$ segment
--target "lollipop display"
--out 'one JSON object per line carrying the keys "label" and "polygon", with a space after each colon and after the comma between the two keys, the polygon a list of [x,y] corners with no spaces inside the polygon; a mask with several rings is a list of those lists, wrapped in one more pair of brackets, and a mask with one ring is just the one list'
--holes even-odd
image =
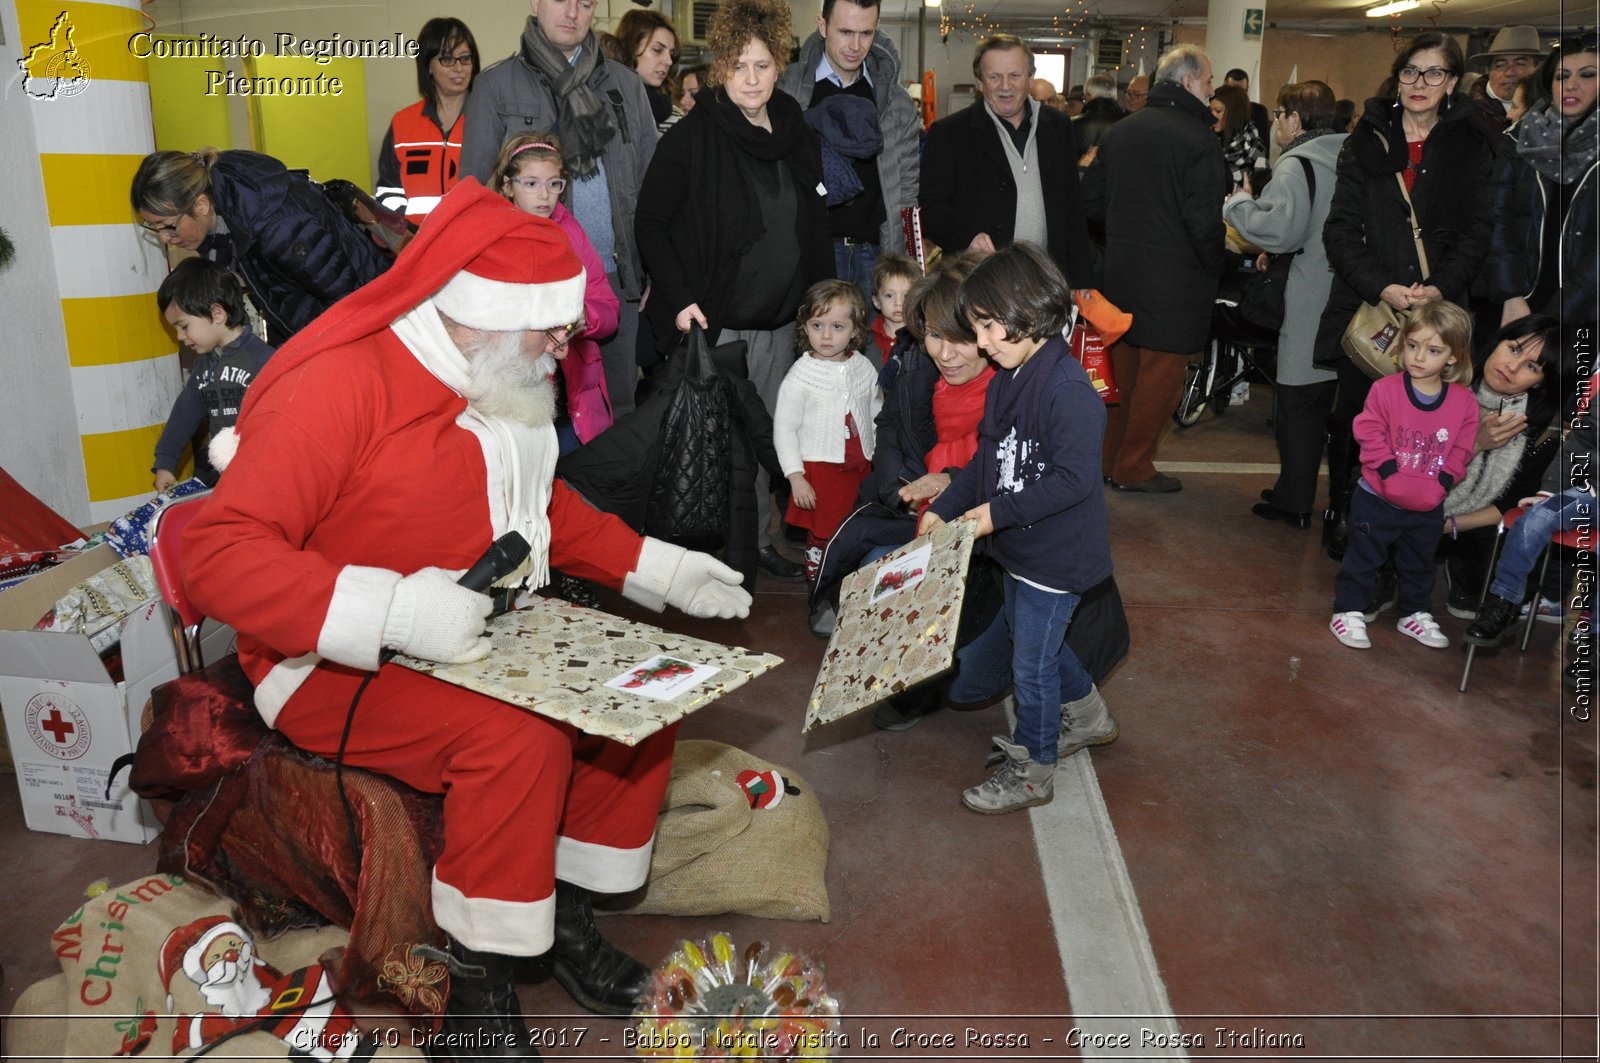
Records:
{"label": "lollipop display", "polygon": [[754,942],[738,953],[729,935],[718,932],[702,945],[685,940],[655,972],[650,992],[636,1010],[636,1050],[639,1057],[681,1059],[817,1060],[829,1057],[840,1040],[838,1003],[826,990],[821,965],[805,957],[781,951],[769,956],[765,942]]}

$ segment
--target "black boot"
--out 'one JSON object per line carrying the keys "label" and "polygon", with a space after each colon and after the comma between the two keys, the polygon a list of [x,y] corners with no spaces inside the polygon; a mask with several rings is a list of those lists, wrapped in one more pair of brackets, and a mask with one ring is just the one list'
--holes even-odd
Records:
{"label": "black boot", "polygon": [[1322,543],[1330,558],[1341,562],[1348,547],[1348,514],[1358,471],[1357,460],[1360,454],[1346,424],[1342,430],[1330,424],[1327,451],[1329,490],[1329,505],[1323,516]]}
{"label": "black boot", "polygon": [[644,965],[605,940],[597,928],[587,890],[558,880],[556,884],[556,907],[553,945],[546,958],[554,977],[581,1007],[598,1014],[629,1015],[650,984],[651,972]]}
{"label": "black boot", "polygon": [[434,1057],[463,1060],[541,1060],[541,1054],[532,1046],[530,1034],[522,1018],[513,975],[514,957],[474,950],[451,938],[448,944],[451,991],[439,1037],[431,1044]]}
{"label": "black boot", "polygon": [[1513,624],[1517,617],[1519,605],[1491,593],[1482,608],[1478,610],[1475,622],[1466,630],[1464,637],[1467,642],[1480,647],[1488,648],[1498,646],[1503,639],[1507,629]]}

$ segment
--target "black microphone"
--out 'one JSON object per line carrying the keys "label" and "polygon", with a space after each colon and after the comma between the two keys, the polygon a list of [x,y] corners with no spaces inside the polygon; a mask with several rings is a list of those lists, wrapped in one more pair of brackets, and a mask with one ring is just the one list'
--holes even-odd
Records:
{"label": "black microphone", "polygon": [[[488,549],[457,581],[459,586],[481,593],[487,592],[492,584],[514,572],[531,555],[531,546],[519,532],[511,531],[495,540]],[[380,664],[386,663],[394,657],[397,651],[385,648],[380,655]]]}
{"label": "black microphone", "polygon": [[487,551],[457,580],[460,586],[480,593],[486,592],[493,583],[509,575],[527,560],[531,552],[531,546],[519,532],[511,531],[495,540]]}

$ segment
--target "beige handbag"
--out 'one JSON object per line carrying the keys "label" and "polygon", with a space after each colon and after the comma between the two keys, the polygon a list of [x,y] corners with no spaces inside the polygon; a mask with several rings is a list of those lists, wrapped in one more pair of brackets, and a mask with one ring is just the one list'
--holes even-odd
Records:
{"label": "beige handbag", "polygon": [[[1341,343],[1342,349],[1370,378],[1378,379],[1398,371],[1398,351],[1395,345],[1410,315],[1410,310],[1397,310],[1381,299],[1376,303],[1365,303],[1356,310],[1345,330]],[[1396,177],[1409,212],[1412,231],[1422,277],[1429,276],[1429,267],[1413,202],[1405,185],[1403,174],[1397,173]],[[1387,139],[1378,134],[1387,154]]]}

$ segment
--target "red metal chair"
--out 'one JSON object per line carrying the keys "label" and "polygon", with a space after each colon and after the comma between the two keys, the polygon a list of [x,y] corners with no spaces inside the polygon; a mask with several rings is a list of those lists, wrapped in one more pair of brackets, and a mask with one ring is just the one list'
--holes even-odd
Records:
{"label": "red metal chair", "polygon": [[181,675],[204,668],[200,631],[204,616],[190,601],[183,585],[180,552],[183,531],[199,512],[211,492],[204,492],[175,501],[159,510],[151,520],[148,532],[149,555],[156,584],[166,604]]}

